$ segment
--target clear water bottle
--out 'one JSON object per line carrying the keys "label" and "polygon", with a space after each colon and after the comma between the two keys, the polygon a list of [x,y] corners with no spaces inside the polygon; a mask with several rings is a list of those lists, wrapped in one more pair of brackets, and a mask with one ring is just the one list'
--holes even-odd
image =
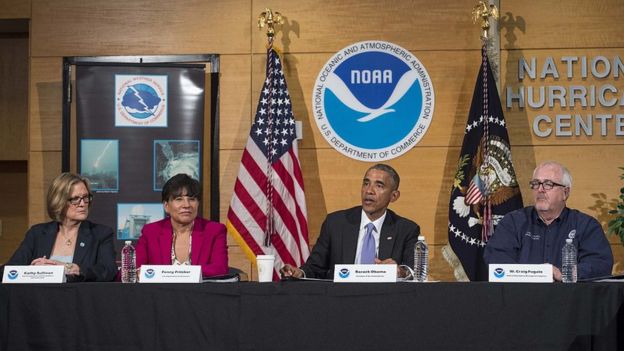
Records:
{"label": "clear water bottle", "polygon": [[562,282],[567,283],[575,283],[577,280],[577,252],[576,248],[573,243],[573,239],[567,238],[565,244],[562,249],[562,267],[561,271],[562,275]]}
{"label": "clear water bottle", "polygon": [[418,236],[418,240],[416,244],[414,250],[414,280],[419,282],[423,282],[427,281],[428,277],[428,247],[425,241],[425,237],[421,235],[422,236]]}
{"label": "clear water bottle", "polygon": [[136,268],[136,258],[135,249],[132,245],[132,241],[125,241],[125,245],[122,249],[121,254],[121,279],[122,283],[136,283],[137,279]]}

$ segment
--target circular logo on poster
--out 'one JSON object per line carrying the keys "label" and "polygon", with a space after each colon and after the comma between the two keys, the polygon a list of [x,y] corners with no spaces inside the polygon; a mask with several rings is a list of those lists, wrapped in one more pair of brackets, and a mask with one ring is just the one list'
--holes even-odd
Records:
{"label": "circular logo on poster", "polygon": [[313,112],[320,132],[333,148],[347,156],[362,161],[377,162],[395,158],[405,153],[417,144],[425,134],[430,124],[433,114],[435,97],[432,84],[428,73],[418,58],[405,49],[393,43],[381,41],[366,41],[353,44],[338,51],[322,68],[316,80],[312,95]]}
{"label": "circular logo on poster", "polygon": [[129,75],[117,74],[115,78],[115,126],[146,127],[167,127],[167,85],[168,77],[165,75]]}
{"label": "circular logo on poster", "polygon": [[133,117],[139,119],[145,119],[154,116],[162,100],[155,89],[149,85],[144,83],[137,83],[139,84],[128,85],[126,90],[121,100],[121,104],[127,113]]}

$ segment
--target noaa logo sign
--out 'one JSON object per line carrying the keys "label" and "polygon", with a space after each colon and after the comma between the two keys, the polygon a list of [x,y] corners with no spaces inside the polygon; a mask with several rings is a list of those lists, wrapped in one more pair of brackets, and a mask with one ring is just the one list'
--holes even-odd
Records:
{"label": "noaa logo sign", "polygon": [[405,49],[393,43],[381,41],[364,41],[353,44],[342,49],[329,59],[318,75],[312,94],[313,113],[320,132],[330,145],[343,154],[351,158],[363,161],[376,162],[395,158],[407,152],[423,138],[432,120],[435,99],[433,87],[429,74],[417,57]]}
{"label": "noaa logo sign", "polygon": [[350,271],[346,268],[342,268],[338,273],[340,278],[348,278],[350,274]]}
{"label": "noaa logo sign", "polygon": [[15,270],[10,270],[7,275],[8,279],[13,280],[15,280],[18,276],[19,275],[17,271]]}
{"label": "noaa logo sign", "polygon": [[499,267],[499,268],[494,269],[493,273],[496,278],[503,278],[505,275],[505,271],[504,269]]}
{"label": "noaa logo sign", "polygon": [[146,127],[167,127],[167,75],[115,75],[115,126]]}
{"label": "noaa logo sign", "polygon": [[150,268],[145,271],[144,276],[145,278],[150,279],[154,277],[155,275],[155,270]]}

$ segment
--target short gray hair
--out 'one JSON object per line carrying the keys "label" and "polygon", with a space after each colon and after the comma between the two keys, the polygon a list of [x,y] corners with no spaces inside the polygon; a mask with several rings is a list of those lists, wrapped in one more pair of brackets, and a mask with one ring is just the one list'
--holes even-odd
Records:
{"label": "short gray hair", "polygon": [[564,166],[560,163],[555,161],[545,161],[538,165],[534,170],[533,174],[533,178],[535,178],[535,175],[538,170],[539,169],[547,166],[556,167],[560,169],[562,173],[562,178],[561,183],[567,187],[571,189],[572,187],[572,177],[570,171]]}

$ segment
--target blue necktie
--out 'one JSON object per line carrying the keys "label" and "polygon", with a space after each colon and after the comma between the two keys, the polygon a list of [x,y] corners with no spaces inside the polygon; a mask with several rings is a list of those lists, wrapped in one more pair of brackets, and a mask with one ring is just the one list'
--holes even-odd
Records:
{"label": "blue necktie", "polygon": [[373,223],[370,223],[365,226],[366,230],[366,233],[363,239],[363,243],[361,252],[361,256],[360,263],[363,264],[374,264],[375,260],[375,252],[376,254],[375,245],[375,240],[373,236],[373,230],[375,230]]}

